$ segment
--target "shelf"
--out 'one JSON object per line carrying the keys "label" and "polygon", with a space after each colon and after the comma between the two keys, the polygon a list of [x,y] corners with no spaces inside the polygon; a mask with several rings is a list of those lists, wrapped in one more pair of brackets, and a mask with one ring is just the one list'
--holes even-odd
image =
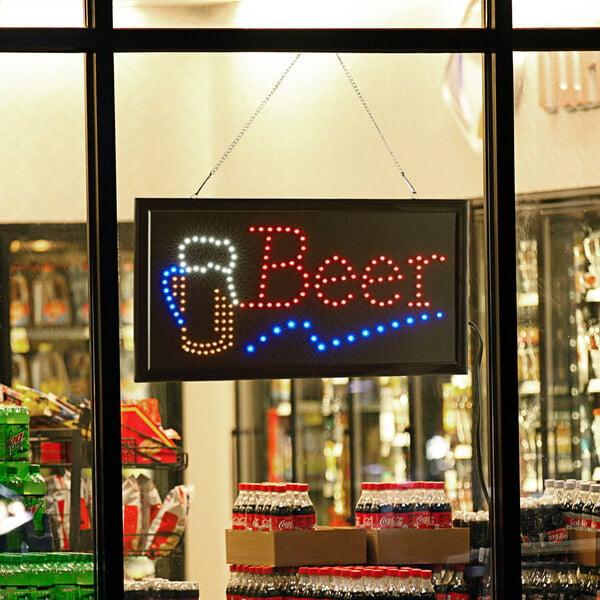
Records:
{"label": "shelf", "polygon": [[19,328],[25,330],[28,340],[37,342],[44,341],[48,342],[65,340],[86,341],[89,339],[89,327],[77,326],[70,327],[64,326],[58,326],[54,327],[35,327]]}

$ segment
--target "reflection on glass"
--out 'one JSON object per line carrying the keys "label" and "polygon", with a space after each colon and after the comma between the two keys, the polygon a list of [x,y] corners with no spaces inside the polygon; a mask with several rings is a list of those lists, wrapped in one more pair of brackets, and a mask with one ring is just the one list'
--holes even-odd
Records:
{"label": "reflection on glass", "polygon": [[[596,506],[600,497],[597,481],[600,476],[599,425],[600,359],[599,355],[598,232],[600,228],[600,180],[593,164],[600,148],[598,141],[582,133],[598,128],[600,115],[597,111],[596,52],[562,51],[520,55],[526,66],[520,101],[515,111],[515,138],[518,197],[517,210],[517,291],[518,329],[516,333],[519,374],[521,473],[521,526],[523,558],[522,580],[527,594],[541,585],[554,587],[559,593],[597,594],[598,582],[596,552],[585,549],[596,541]],[[555,8],[551,3],[548,17]],[[553,177],[553,164],[558,170]]]}
{"label": "reflection on glass", "polygon": [[116,27],[218,27],[251,28],[341,28],[345,27],[368,28],[475,27],[483,26],[479,21],[460,21],[468,4],[480,4],[479,0],[429,0],[397,2],[393,0],[379,0],[375,2],[366,2],[362,0],[331,0],[325,3],[314,0],[299,2],[288,0],[192,0],[177,3],[142,0],[114,0],[114,19]]}
{"label": "reflection on glass", "polygon": [[551,0],[541,3],[536,0],[516,0],[512,3],[513,13],[513,26],[521,28],[537,28],[596,27],[600,25],[600,11],[597,3],[593,0],[577,0],[567,3],[557,0]]}

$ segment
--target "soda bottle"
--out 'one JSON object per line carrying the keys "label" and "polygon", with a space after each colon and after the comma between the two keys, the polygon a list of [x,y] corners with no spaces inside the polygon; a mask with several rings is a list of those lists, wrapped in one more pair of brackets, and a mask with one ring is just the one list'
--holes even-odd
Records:
{"label": "soda bottle", "polygon": [[25,407],[13,405],[0,405],[0,460],[9,461],[15,461],[28,460],[30,451],[29,432],[29,412]]}
{"label": "soda bottle", "polygon": [[409,569],[401,568],[396,571],[394,577],[394,589],[392,594],[393,595],[389,596],[395,600],[412,600],[408,584],[409,576]]}
{"label": "soda bottle", "polygon": [[573,506],[574,506],[576,491],[576,480],[568,480],[564,482],[564,490],[561,503],[561,507],[563,514],[563,519],[566,527],[572,527],[574,519]]}
{"label": "soda bottle", "polygon": [[245,519],[246,529],[251,530],[258,529],[259,525],[257,518],[256,510],[259,485],[254,483],[248,484],[247,497],[245,509]]}
{"label": "soda bottle", "polygon": [[420,600],[436,600],[436,593],[433,587],[432,580],[432,571],[427,569],[420,571],[420,578],[421,582],[420,587]]}
{"label": "soda bottle", "polygon": [[394,528],[394,514],[393,505],[391,499],[389,485],[385,483],[376,483],[375,485],[377,497],[377,507],[378,505],[377,517],[374,519],[375,529],[390,529]]}
{"label": "soda bottle", "polygon": [[455,570],[454,574],[448,585],[446,593],[446,600],[469,600],[469,593],[467,585],[464,578],[464,565],[458,565]]}
{"label": "soda bottle", "polygon": [[[18,470],[16,466],[7,466],[5,474],[0,480],[0,484],[18,496],[22,496],[23,490],[23,483],[21,479],[18,475]],[[6,544],[9,551],[14,552],[20,552],[22,543],[22,533],[19,527],[10,531],[6,535]],[[7,503],[15,499],[8,497],[8,493],[5,497],[0,496],[0,500],[4,500]]]}
{"label": "soda bottle", "polygon": [[431,524],[433,529],[446,528],[450,528],[452,524],[452,510],[450,502],[445,492],[445,487],[443,482],[435,482],[433,485],[433,490],[432,501],[430,509],[430,518]]}
{"label": "soda bottle", "polygon": [[365,495],[361,508],[360,527],[366,529],[376,529],[375,524],[376,516],[378,513],[377,499],[374,493],[374,484],[370,483],[363,483]]}
{"label": "soda bottle", "polygon": [[241,530],[246,529],[246,508],[248,492],[247,485],[246,483],[239,483],[237,487],[238,489],[238,494],[236,499],[232,508],[232,528]]}
{"label": "soda bottle", "polygon": [[256,499],[255,516],[254,516],[252,529],[257,530],[271,530],[271,490],[269,485],[265,484],[258,484]]}
{"label": "soda bottle", "polygon": [[226,600],[237,600],[239,595],[238,592],[238,566],[233,564],[229,566],[230,575],[226,587]]}
{"label": "soda bottle", "polygon": [[417,529],[426,529],[430,528],[430,511],[428,491],[425,487],[425,482],[414,482],[411,487],[413,492],[414,512],[413,527]]}
{"label": "soda bottle", "polygon": [[294,484],[289,484],[288,487],[292,486],[293,498],[293,507],[294,529],[299,530],[314,530],[316,527],[316,511],[309,495],[309,485],[306,483],[298,483]]}
{"label": "soda bottle", "polygon": [[486,570],[478,585],[477,590],[477,600],[491,600],[491,584],[489,572]]}
{"label": "soda bottle", "polygon": [[355,509],[355,526],[358,528],[365,528],[363,524],[364,516],[366,512],[367,501],[369,497],[369,484],[366,482],[361,482],[361,493],[357,502]]}
{"label": "soda bottle", "polygon": [[270,514],[271,518],[271,530],[276,531],[293,531],[294,527],[294,521],[293,508],[291,504],[290,497],[288,496],[285,484],[275,484],[270,487],[273,495]]}
{"label": "soda bottle", "polygon": [[69,299],[69,292],[67,282],[65,276],[57,271],[54,266],[50,264],[42,265],[41,270],[34,280],[32,285],[33,293],[34,322],[36,326],[42,326],[71,325],[71,309]]}
{"label": "soda bottle", "polygon": [[28,473],[23,480],[23,502],[27,511],[33,514],[33,523],[35,532],[40,533],[44,532],[44,516],[46,509],[46,485],[44,477],[40,474],[40,465],[34,464],[29,464]]}
{"label": "soda bottle", "polygon": [[590,486],[590,491],[586,503],[583,508],[583,517],[585,520],[587,530],[594,531],[600,528],[600,525],[594,512],[594,508],[599,498],[600,485],[593,483]]}

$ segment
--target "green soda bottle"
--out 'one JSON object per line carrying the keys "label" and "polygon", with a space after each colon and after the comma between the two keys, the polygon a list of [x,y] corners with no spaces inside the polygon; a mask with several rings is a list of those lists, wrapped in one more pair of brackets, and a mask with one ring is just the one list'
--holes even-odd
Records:
{"label": "green soda bottle", "polygon": [[77,556],[78,561],[77,576],[77,583],[79,591],[79,596],[80,600],[95,600],[95,589],[94,584],[95,576],[94,569],[93,554],[87,553],[79,553]]}
{"label": "green soda bottle", "polygon": [[20,406],[9,406],[6,410],[6,423],[4,427],[5,439],[4,437],[6,460],[21,460],[25,461],[29,459],[30,446],[29,433],[29,428],[30,416],[27,408]]}
{"label": "green soda bottle", "polygon": [[46,563],[46,558],[44,553],[28,553],[29,573],[31,578],[31,582],[35,582],[36,589],[33,597],[37,600],[54,600],[53,585],[53,576]]}
{"label": "green soda bottle", "polygon": [[27,511],[33,514],[33,524],[35,533],[43,533],[44,527],[44,516],[46,508],[46,485],[44,477],[40,474],[40,465],[30,463],[27,476],[23,480],[23,502]]}
{"label": "green soda bottle", "polygon": [[[0,483],[11,491],[20,496],[22,496],[23,490],[23,482],[18,476],[18,469],[13,466],[7,466],[5,476],[0,479]],[[22,534],[20,527],[11,531],[6,534],[6,540],[9,551],[17,552],[21,552]],[[9,502],[13,499],[7,497],[0,497],[0,499]]]}

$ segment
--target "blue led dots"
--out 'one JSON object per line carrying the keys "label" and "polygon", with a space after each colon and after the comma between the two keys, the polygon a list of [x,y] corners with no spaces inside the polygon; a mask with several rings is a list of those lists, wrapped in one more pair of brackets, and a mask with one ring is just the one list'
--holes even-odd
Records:
{"label": "blue led dots", "polygon": [[289,329],[295,329],[296,327],[296,322],[292,320],[288,321],[287,325]]}
{"label": "blue led dots", "polygon": [[414,324],[415,320],[413,317],[408,317],[406,318],[406,322],[409,326],[410,325]]}
{"label": "blue led dots", "polygon": [[355,335],[353,334],[348,334],[346,338],[349,343],[353,343],[356,339]]}
{"label": "blue led dots", "polygon": [[313,335],[310,336],[310,341],[314,343],[316,343],[318,340],[318,336],[313,334]]}
{"label": "blue led dots", "polygon": [[361,335],[365,338],[369,337],[371,332],[367,329],[363,329],[361,333]]}
{"label": "blue led dots", "polygon": [[249,353],[254,353],[255,351],[255,346],[250,344],[246,346],[246,351]]}
{"label": "blue led dots", "polygon": [[436,313],[436,317],[439,319],[443,318],[444,315],[443,312],[440,311]]}
{"label": "blue led dots", "polygon": [[335,338],[332,341],[332,345],[337,347],[340,346],[341,343],[339,339]]}
{"label": "blue led dots", "polygon": [[303,324],[304,329],[310,329],[311,327],[311,323],[308,321],[304,321]]}
{"label": "blue led dots", "polygon": [[423,321],[427,321],[429,319],[429,315],[425,313],[424,313],[420,315],[421,320]]}
{"label": "blue led dots", "polygon": [[400,324],[399,321],[395,320],[391,322],[391,327],[395,329],[399,328]]}
{"label": "blue led dots", "polygon": [[385,327],[383,325],[379,325],[376,327],[376,331],[379,333],[384,333],[385,331]]}
{"label": "blue led dots", "polygon": [[262,335],[259,337],[259,341],[262,343],[266,343],[267,339],[268,339],[266,335]]}
{"label": "blue led dots", "polygon": [[319,343],[317,346],[317,348],[320,352],[324,352],[326,349],[326,345],[323,343]]}
{"label": "blue led dots", "polygon": [[274,326],[272,330],[275,335],[277,335],[281,334],[281,327],[277,326]]}

